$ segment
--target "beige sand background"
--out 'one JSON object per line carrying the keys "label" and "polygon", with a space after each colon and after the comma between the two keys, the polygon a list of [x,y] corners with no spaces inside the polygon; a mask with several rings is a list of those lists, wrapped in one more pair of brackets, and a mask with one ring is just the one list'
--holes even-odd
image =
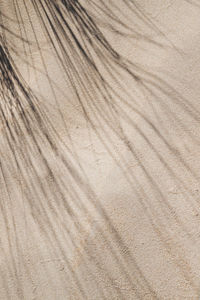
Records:
{"label": "beige sand background", "polygon": [[[84,179],[76,183],[77,176],[70,176],[57,156],[53,155],[46,144],[42,146],[55,177],[51,176],[43,166],[36,154],[33,158],[40,181],[34,181],[26,168],[24,172],[26,180],[20,175],[19,169],[12,167],[6,147],[2,141],[1,150],[8,190],[1,176],[0,259],[0,299],[53,300],[149,299],[200,299],[200,210],[199,206],[200,194],[199,174],[200,160],[200,120],[199,116],[200,104],[200,9],[197,1],[169,0],[134,1],[135,7],[135,14],[120,0],[115,0],[116,6],[121,8],[113,11],[133,29],[133,36],[122,36],[102,25],[103,32],[114,48],[125,58],[140,67],[138,74],[143,80],[135,81],[125,74],[118,75],[130,96],[126,95],[110,77],[106,78],[125,101],[115,96],[114,100],[115,114],[110,118],[97,122],[90,105],[83,99],[87,112],[95,122],[95,129],[86,120],[81,107],[53,54],[51,46],[47,41],[29,0],[27,6],[41,49],[42,57],[37,48],[33,47],[26,59],[45,72],[43,58],[50,78],[55,84],[53,93],[47,78],[41,72],[29,67],[13,54],[15,61],[26,81],[38,95],[39,105],[46,113],[65,144],[57,143]],[[35,39],[27,14],[24,2],[17,0],[29,39]],[[60,195],[51,191],[55,178],[63,188],[64,200],[75,212],[74,216],[67,213],[67,209],[60,199]],[[13,18],[17,15],[11,0],[2,0],[0,6],[1,12]],[[94,99],[93,105],[99,105],[104,115],[109,112],[104,99]],[[20,35],[20,27],[4,18],[4,23]],[[17,38],[12,37],[13,43],[21,50],[22,45]],[[106,22],[111,22],[109,17],[103,14],[97,16]],[[82,2],[89,9],[95,14],[90,1]],[[36,184],[28,190],[26,181],[32,181]],[[45,196],[38,187],[40,184],[47,190]],[[117,130],[118,136],[114,133],[109,124]],[[108,7],[113,2],[108,1]]]}

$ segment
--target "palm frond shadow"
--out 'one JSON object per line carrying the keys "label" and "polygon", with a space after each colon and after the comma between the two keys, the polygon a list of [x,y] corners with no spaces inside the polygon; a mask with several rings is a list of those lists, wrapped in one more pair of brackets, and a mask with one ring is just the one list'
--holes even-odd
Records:
{"label": "palm frond shadow", "polygon": [[[28,40],[22,19],[17,12],[15,16],[22,23],[21,36],[13,32],[1,21],[0,52],[0,95],[1,99],[0,114],[2,133],[0,166],[1,170],[0,182],[2,190],[1,214],[4,218],[4,224],[11,223],[16,232],[16,252],[19,256],[21,250],[17,240],[18,235],[14,215],[12,221],[8,220],[6,200],[11,208],[16,194],[23,194],[27,209],[55,256],[62,258],[68,271],[66,285],[68,280],[77,286],[83,300],[88,298],[84,282],[67,253],[68,245],[77,249],[76,235],[86,234],[80,216],[86,216],[91,224],[95,223],[96,233],[107,246],[107,251],[137,298],[142,300],[148,292],[154,299],[158,298],[150,283],[143,273],[134,256],[115,227],[97,195],[88,182],[87,172],[81,167],[81,162],[71,146],[64,143],[49,117],[41,105],[37,96],[22,76],[13,58],[13,49],[8,39],[13,36],[28,45],[30,54],[31,44]],[[199,111],[186,99],[164,81],[125,58],[114,49],[101,30],[105,25],[92,14],[92,6],[106,15],[112,21],[106,26],[112,31],[117,22],[120,26],[116,31],[122,35],[132,34],[132,38],[145,38],[124,22],[122,18],[112,13],[118,9],[114,1],[107,3],[103,1],[92,1],[90,10],[79,1],[34,1],[32,6],[47,39],[51,44],[55,56],[67,81],[71,84],[87,121],[104,147],[126,179],[134,196],[136,196],[156,234],[167,249],[171,249],[174,242],[172,237],[166,244],[164,236],[170,234],[165,227],[165,222],[157,218],[155,208],[150,203],[148,194],[133,170],[126,172],[126,158],[113,148],[111,134],[123,142],[133,159],[137,162],[144,177],[150,186],[164,216],[177,226],[178,230],[191,237],[179,216],[172,214],[173,209],[148,167],[141,161],[134,140],[129,138],[121,125],[120,120],[128,124],[141,138],[169,175],[186,195],[191,195],[190,187],[180,177],[173,166],[165,160],[165,155],[156,149],[156,144],[137,124],[132,115],[139,117],[183,168],[187,172],[198,182],[199,177],[182,156],[154,123],[137,105],[139,99],[134,99],[133,91],[127,91],[122,78],[129,78],[135,86],[140,86],[142,90],[152,95],[166,114],[179,126],[185,126],[171,109],[171,102],[176,104],[191,119],[199,123]],[[123,292],[116,286],[113,274],[103,266],[87,246],[87,240],[84,254],[78,250],[78,254],[82,256],[82,263],[86,272],[92,274],[93,270],[87,260],[91,260],[98,270],[103,269],[114,293],[121,299],[125,298]],[[35,46],[40,53],[44,71],[54,95],[55,86],[49,75],[27,4],[24,0],[23,4],[33,32]],[[132,1],[125,0],[124,3],[148,26],[160,32]],[[12,276],[17,273],[16,260],[10,241],[9,249],[12,265],[8,264],[8,273]],[[181,254],[175,262],[189,284],[194,285],[193,280],[179,262],[185,259]],[[95,281],[102,299],[106,299],[105,291],[101,287],[100,283]],[[190,196],[194,209],[199,210],[199,204],[196,198]],[[23,285],[18,281],[18,295],[23,295]],[[101,223],[95,222],[95,218],[100,218],[109,232],[105,232]],[[199,146],[199,141],[191,134],[191,140]],[[32,279],[27,265],[24,263],[28,278]],[[11,233],[7,231],[8,240],[12,240]],[[163,99],[162,95],[170,100],[167,104]],[[114,89],[116,84],[121,87],[120,91]],[[58,174],[62,170],[62,179]],[[1,19],[6,17],[1,12]],[[34,62],[31,67],[35,69]],[[20,10],[16,6],[16,12]]]}

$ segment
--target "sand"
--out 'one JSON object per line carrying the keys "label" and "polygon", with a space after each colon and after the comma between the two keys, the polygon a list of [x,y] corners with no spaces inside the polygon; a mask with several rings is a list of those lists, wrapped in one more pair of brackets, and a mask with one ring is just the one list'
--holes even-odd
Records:
{"label": "sand", "polygon": [[[48,72],[53,90],[45,74],[32,68],[13,54],[16,64],[28,84],[38,96],[37,104],[50,120],[44,124],[52,124],[54,129],[48,129],[58,149],[54,151],[44,138],[39,139],[39,125],[36,131],[47,165],[34,147],[25,147],[30,138],[20,143],[24,154],[15,146],[16,154],[21,164],[21,170],[17,167],[5,141],[5,130],[2,125],[1,154],[1,207],[0,228],[1,254],[0,299],[90,300],[113,299],[200,299],[200,214],[199,205],[200,189],[199,178],[200,160],[199,127],[200,63],[200,40],[199,36],[200,8],[191,1],[139,1],[134,2],[137,6],[140,17],[129,10],[122,1],[116,1],[122,12],[122,20],[135,29],[132,36],[123,36],[102,25],[102,31],[115,50],[125,59],[135,64],[134,71],[140,79],[136,80],[120,68],[117,74],[125,90],[108,75],[97,58],[96,63],[116,93],[108,104],[102,96],[92,96],[91,103],[82,95],[83,105],[87,112],[87,119],[73,89],[55,58],[50,45],[47,41],[32,7],[27,4],[41,48],[41,52],[35,47],[27,56],[27,60],[44,73]],[[17,1],[25,20],[24,25],[30,40],[35,38],[28,21],[23,1]],[[3,1],[0,7],[3,13],[13,17],[15,13],[10,1]],[[20,33],[20,27],[7,22],[15,32]],[[12,37],[13,43],[21,49],[22,45],[17,38]],[[110,18],[102,13],[102,21],[108,22]],[[85,7],[96,13],[86,0]],[[29,104],[24,103],[25,111],[30,112]],[[33,168],[24,159],[30,157]],[[147,17],[143,21],[141,11]]]}

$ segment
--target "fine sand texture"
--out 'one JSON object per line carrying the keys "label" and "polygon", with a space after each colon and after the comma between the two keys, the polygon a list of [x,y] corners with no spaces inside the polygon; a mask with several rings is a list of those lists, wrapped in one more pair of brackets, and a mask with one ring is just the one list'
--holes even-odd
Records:
{"label": "fine sand texture", "polygon": [[200,300],[200,6],[198,0],[112,0],[108,1],[92,0],[67,1],[55,0],[0,0],[0,219],[0,300],[154,300]]}

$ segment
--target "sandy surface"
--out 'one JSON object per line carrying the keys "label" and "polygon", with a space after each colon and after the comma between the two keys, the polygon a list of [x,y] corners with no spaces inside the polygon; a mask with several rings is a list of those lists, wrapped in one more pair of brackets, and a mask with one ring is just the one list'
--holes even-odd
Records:
{"label": "sandy surface", "polygon": [[[1,153],[2,172],[0,176],[1,192],[0,229],[0,299],[26,300],[41,299],[57,300],[144,299],[200,299],[200,211],[199,207],[200,191],[199,177],[200,161],[200,128],[199,124],[200,66],[200,8],[190,1],[135,1],[136,5],[141,5],[140,18],[124,6],[119,0],[123,19],[135,29],[135,37],[123,37],[106,28],[102,29],[107,38],[116,50],[125,58],[141,68],[134,67],[141,80],[135,81],[127,74],[121,71],[118,75],[128,94],[124,92],[114,80],[105,73],[107,79],[118,95],[113,96],[111,108],[102,97],[93,98],[91,105],[83,96],[83,103],[94,126],[87,121],[80,105],[56,60],[51,48],[45,39],[33,10],[29,8],[38,37],[49,76],[55,84],[52,90],[46,76],[31,68],[15,57],[18,66],[25,79],[38,96],[38,104],[45,112],[61,139],[55,139],[55,143],[60,150],[55,154],[46,141],[40,140],[42,150],[50,168],[51,173],[35,149],[23,146],[24,156],[15,148],[18,158],[21,162],[21,171],[15,164],[4,140],[4,132],[2,128]],[[45,72],[43,60],[38,50],[33,49],[29,61]],[[13,7],[7,8],[9,1],[2,1],[2,12],[11,11],[10,16],[14,16]],[[24,25],[30,38],[34,37],[27,19]],[[21,12],[26,20],[26,12],[22,9],[24,1],[19,1]],[[141,18],[143,12],[152,23],[146,23]],[[96,119],[96,107],[100,107],[101,117]],[[34,168],[28,167],[30,162],[24,161],[29,155]],[[19,26],[10,25],[18,33]],[[13,37],[14,42],[20,48],[21,44]],[[102,20],[109,22],[107,17],[102,14]],[[67,162],[67,167],[62,159],[63,155]]]}

